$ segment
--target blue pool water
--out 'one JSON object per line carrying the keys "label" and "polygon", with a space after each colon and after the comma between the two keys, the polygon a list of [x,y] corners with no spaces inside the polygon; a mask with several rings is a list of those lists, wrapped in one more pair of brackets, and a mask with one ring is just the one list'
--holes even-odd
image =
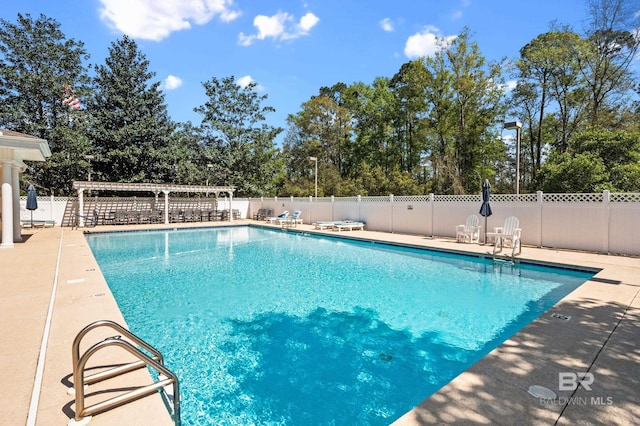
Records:
{"label": "blue pool water", "polygon": [[466,256],[247,227],[86,235],[89,243],[130,329],[162,352],[167,366],[180,378],[183,425],[227,424],[248,425],[386,425],[410,410],[593,275],[591,273],[523,264],[514,265]]}

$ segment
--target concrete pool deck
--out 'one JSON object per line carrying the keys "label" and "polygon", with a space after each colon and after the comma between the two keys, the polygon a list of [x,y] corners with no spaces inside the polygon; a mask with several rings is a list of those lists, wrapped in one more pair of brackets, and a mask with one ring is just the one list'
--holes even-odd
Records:
{"label": "concrete pool deck", "polygon": [[[518,260],[581,267],[599,271],[595,276],[421,404],[394,422],[395,426],[434,424],[485,424],[640,425],[640,346],[640,259],[580,252],[524,247]],[[125,323],[81,231],[56,227],[23,229],[24,241],[0,252],[0,360],[5,376],[7,395],[0,402],[3,424],[62,425],[74,416],[75,396],[66,394],[71,378],[71,345],[76,334],[85,326],[97,320],[108,319]],[[474,244],[462,244],[450,239],[365,231],[315,231],[311,225],[298,225],[297,231],[316,232],[339,237],[369,239],[486,256],[492,247]],[[94,416],[90,425],[168,425],[173,423],[161,398],[155,395]],[[87,405],[109,398],[114,387],[121,391],[149,381],[148,374],[142,370],[103,385],[91,385]],[[138,229],[229,225],[224,223],[169,225],[103,226],[86,230],[92,232]],[[107,348],[94,360],[101,365],[123,362],[122,351]],[[543,401],[527,393],[531,385],[545,386],[559,395],[555,400]],[[585,387],[573,388],[576,376],[584,374]],[[80,351],[105,337],[97,332]],[[259,224],[250,220],[240,220],[236,224]]]}

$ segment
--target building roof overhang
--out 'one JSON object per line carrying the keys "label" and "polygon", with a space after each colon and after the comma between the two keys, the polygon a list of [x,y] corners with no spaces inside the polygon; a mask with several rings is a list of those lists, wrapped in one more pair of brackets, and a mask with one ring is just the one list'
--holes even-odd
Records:
{"label": "building roof overhang", "polygon": [[27,168],[23,161],[46,161],[47,157],[51,156],[51,152],[47,141],[33,136],[5,129],[0,129],[0,160],[8,160],[14,162],[24,170]]}

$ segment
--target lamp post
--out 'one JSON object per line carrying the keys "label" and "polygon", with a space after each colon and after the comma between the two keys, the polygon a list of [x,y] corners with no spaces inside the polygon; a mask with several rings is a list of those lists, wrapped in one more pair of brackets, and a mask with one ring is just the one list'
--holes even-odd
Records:
{"label": "lamp post", "polygon": [[213,164],[209,163],[206,165],[207,169],[207,173],[206,186],[209,186],[209,181],[210,171],[213,167]]}
{"label": "lamp post", "polygon": [[[87,175],[88,182],[91,182],[91,171],[92,173],[91,166],[91,161],[96,157],[93,155],[84,155],[84,157],[88,162],[88,172],[87,170],[88,176]],[[87,192],[87,196],[89,196],[91,194],[90,189],[88,189]]]}
{"label": "lamp post", "polygon": [[313,156],[310,156],[308,159],[311,161],[315,161],[315,198],[317,201],[318,185],[318,161],[317,157]]}
{"label": "lamp post", "polygon": [[520,168],[520,149],[521,133],[522,123],[518,121],[512,122],[504,122],[504,129],[511,130],[516,130],[516,195],[519,195],[519,190]]}
{"label": "lamp post", "polygon": [[93,155],[86,155],[83,157],[87,160],[88,160],[89,165],[88,170],[88,180],[90,183],[91,179],[91,160],[92,160],[96,157]]}

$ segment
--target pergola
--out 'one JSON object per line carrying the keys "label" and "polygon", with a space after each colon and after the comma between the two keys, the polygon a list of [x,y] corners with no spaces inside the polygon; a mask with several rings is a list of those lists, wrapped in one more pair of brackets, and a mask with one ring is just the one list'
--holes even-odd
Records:
{"label": "pergola", "polygon": [[9,130],[0,129],[0,163],[2,171],[1,176],[1,203],[2,231],[0,248],[12,248],[14,243],[22,241],[20,221],[20,210],[19,173],[26,171],[27,166],[23,161],[46,161],[47,157],[52,155],[47,141],[33,136]]}
{"label": "pergola", "polygon": [[[159,193],[164,193],[164,216],[165,224],[169,224],[169,194],[172,192],[189,193],[204,193],[208,195],[212,193],[217,197],[222,193],[228,194],[231,202],[236,188],[231,186],[223,186],[183,185],[167,183],[137,183],[115,182],[79,181],[73,181],[73,188],[78,191],[79,212],[84,212],[84,207],[83,194],[85,190],[93,190],[125,192],[153,192],[157,199]],[[84,226],[84,217],[80,216],[79,221],[80,226]],[[233,215],[229,214],[230,221],[233,221]]]}

